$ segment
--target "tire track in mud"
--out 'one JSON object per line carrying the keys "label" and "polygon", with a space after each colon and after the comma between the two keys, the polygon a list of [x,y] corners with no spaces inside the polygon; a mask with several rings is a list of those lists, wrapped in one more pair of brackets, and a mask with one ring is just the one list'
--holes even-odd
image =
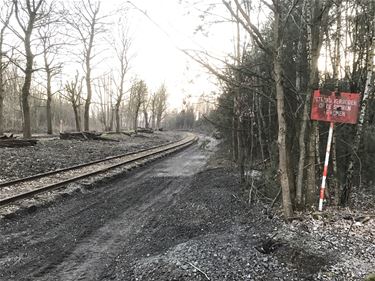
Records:
{"label": "tire track in mud", "polygon": [[170,158],[157,162],[135,174],[93,190],[89,192],[61,200],[46,208],[40,208],[33,213],[4,222],[0,222],[0,235],[4,238],[0,245],[5,250],[0,252],[0,277],[6,280],[96,280],[105,274],[108,268],[124,250],[142,228],[143,224],[152,219],[158,211],[173,203],[175,195],[188,187],[194,174],[205,164],[206,157],[194,146]]}

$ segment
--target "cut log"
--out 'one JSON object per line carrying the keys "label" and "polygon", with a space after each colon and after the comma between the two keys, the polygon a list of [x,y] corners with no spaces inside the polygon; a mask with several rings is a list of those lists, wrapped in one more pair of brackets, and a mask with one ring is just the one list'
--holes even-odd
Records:
{"label": "cut log", "polygon": [[109,132],[105,132],[106,135],[117,135],[122,134],[130,137],[136,133],[133,131],[125,131],[117,132],[111,131]]}
{"label": "cut log", "polygon": [[1,136],[0,135],[0,139],[14,139],[13,134],[7,135],[5,134]]}
{"label": "cut log", "polygon": [[33,139],[18,139],[13,137],[13,135],[9,136],[5,137],[7,138],[1,137],[0,140],[0,147],[20,147],[33,146],[37,144],[37,140]]}
{"label": "cut log", "polygon": [[102,137],[102,133],[94,132],[63,132],[65,133],[60,133],[60,139],[69,140],[94,140],[109,141],[113,141],[117,142],[118,140],[111,139]]}
{"label": "cut log", "polygon": [[126,132],[125,131],[121,132],[121,133],[130,137],[131,137],[136,133],[134,132],[130,132],[132,131]]}
{"label": "cut log", "polygon": [[144,128],[138,127],[137,130],[138,133],[152,133],[154,132],[153,129],[149,128]]}
{"label": "cut log", "polygon": [[93,132],[63,132],[65,133],[60,133],[60,139],[75,140],[95,140],[101,136],[101,133]]}

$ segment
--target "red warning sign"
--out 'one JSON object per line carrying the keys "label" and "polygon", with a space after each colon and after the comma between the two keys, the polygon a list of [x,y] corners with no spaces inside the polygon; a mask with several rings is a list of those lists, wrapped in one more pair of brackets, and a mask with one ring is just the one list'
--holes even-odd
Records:
{"label": "red warning sign", "polygon": [[350,93],[342,92],[338,94],[334,92],[328,92],[323,94],[320,90],[315,90],[313,94],[312,100],[311,113],[311,119],[320,121],[335,122],[355,124],[357,123],[359,110],[360,106],[360,100],[361,96],[357,93]]}

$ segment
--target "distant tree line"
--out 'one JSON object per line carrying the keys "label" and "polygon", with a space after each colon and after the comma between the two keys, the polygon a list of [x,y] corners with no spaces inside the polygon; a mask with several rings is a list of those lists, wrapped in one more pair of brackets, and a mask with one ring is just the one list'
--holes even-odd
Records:
{"label": "distant tree line", "polygon": [[[167,107],[167,88],[163,85],[154,93],[150,93],[144,81],[128,77],[131,59],[131,37],[129,37],[126,6],[122,6],[111,14],[104,14],[100,1],[92,0],[75,1],[19,0],[3,0],[0,5],[0,136],[6,131],[22,131],[24,137],[29,138],[33,132],[46,132],[50,135],[58,128],[81,131],[93,129],[119,132],[124,129],[137,129],[141,122],[146,127],[159,128],[165,116]],[[112,57],[110,62],[111,66],[109,72],[102,73],[99,67],[108,57]],[[111,51],[110,55],[104,53]]]}

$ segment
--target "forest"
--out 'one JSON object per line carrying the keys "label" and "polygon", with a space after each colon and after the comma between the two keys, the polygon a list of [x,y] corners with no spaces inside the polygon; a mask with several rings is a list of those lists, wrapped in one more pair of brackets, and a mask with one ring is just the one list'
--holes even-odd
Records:
{"label": "forest", "polygon": [[[203,96],[195,104],[183,96],[182,110],[167,111],[168,88],[161,82],[158,91],[150,92],[144,80],[127,75],[132,61],[132,40],[127,27],[126,7],[120,7],[110,15],[104,13],[100,2],[90,1],[4,0],[1,5],[0,31],[0,135],[6,132],[22,132],[24,138],[30,138],[33,132],[53,133],[60,130],[83,131],[98,130],[119,132],[126,129],[136,130],[140,127],[159,129],[165,126],[174,129],[187,129],[214,126],[229,148],[231,160],[235,162],[250,203],[260,196],[281,200],[285,218],[292,218],[296,211],[316,208],[330,123],[311,120],[310,116],[312,96],[315,90],[333,92],[338,95],[342,92],[357,94],[361,98],[357,124],[335,123],[333,133],[324,204],[336,206],[349,206],[352,194],[370,188],[374,181],[375,133],[374,54],[375,50],[375,1],[357,0],[353,1],[337,0],[282,0],[262,1],[238,0],[207,4],[200,10],[202,23],[196,30],[203,31],[223,22],[233,27],[233,52],[225,57],[216,57],[207,50],[181,50],[184,54],[200,65],[218,80],[217,100]],[[111,69],[93,74],[103,59],[102,51],[112,48]],[[253,170],[262,170],[262,185],[254,186]],[[179,2],[192,6],[200,4],[187,1]],[[220,61],[220,68],[214,61]]]}
{"label": "forest", "polygon": [[[326,204],[334,206],[350,206],[351,195],[373,189],[374,175],[375,104],[374,94],[375,2],[371,1],[318,0],[312,1],[245,1],[235,0],[231,2],[223,0],[228,16],[235,26],[234,52],[226,62],[225,69],[216,69],[204,55],[195,56],[196,61],[216,75],[221,82],[222,89],[217,108],[209,118],[222,133],[230,149],[232,159],[237,163],[250,203],[258,195],[280,195],[285,218],[291,218],[296,210],[316,209],[323,169],[330,123],[311,120],[310,115],[313,92],[317,90],[339,94],[345,92],[360,95],[360,111],[357,124],[335,123],[332,138],[330,161],[328,167],[327,188],[324,189]],[[254,188],[253,169],[264,170],[262,184]],[[259,14],[262,9],[268,10],[267,22],[259,22]]]}

